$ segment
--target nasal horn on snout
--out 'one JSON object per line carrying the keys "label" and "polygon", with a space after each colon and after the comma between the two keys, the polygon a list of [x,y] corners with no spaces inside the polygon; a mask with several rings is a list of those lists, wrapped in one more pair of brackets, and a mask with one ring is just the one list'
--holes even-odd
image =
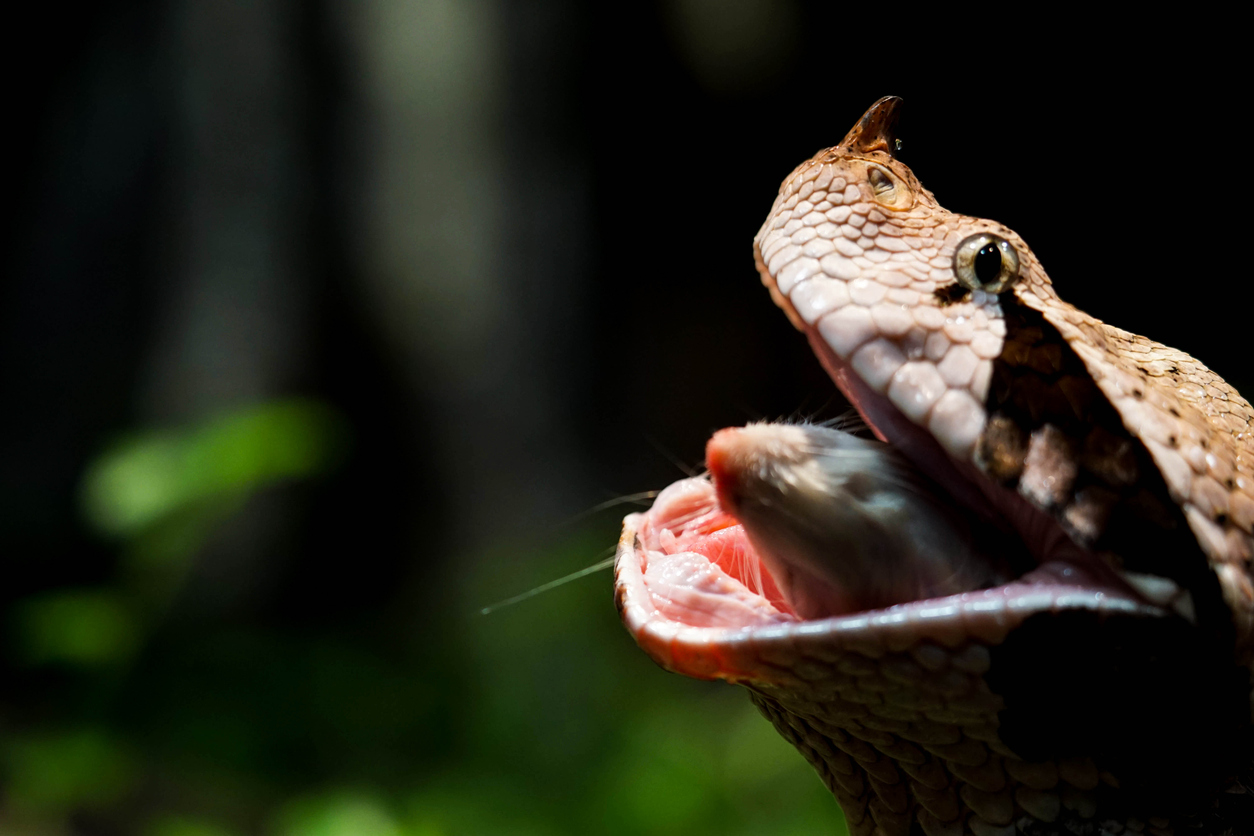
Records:
{"label": "nasal horn on snout", "polygon": [[903,100],[896,96],[885,96],[876,101],[865,113],[840,144],[856,153],[867,154],[877,151],[882,151],[895,159],[898,148],[898,141],[895,130]]}

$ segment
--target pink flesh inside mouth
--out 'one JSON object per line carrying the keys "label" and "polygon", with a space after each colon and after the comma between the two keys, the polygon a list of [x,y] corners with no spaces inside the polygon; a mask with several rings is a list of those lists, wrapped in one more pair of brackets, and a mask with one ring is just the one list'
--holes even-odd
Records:
{"label": "pink flesh inside mouth", "polygon": [[1033,563],[1020,577],[1000,586],[938,598],[905,602],[876,610],[833,611],[819,618],[802,619],[793,611],[737,521],[719,506],[716,485],[704,477],[682,480],[664,490],[647,513],[629,517],[619,552],[618,601],[628,627],[643,647],[663,666],[695,677],[753,679],[758,675],[734,661],[743,655],[730,645],[824,631],[875,638],[876,632],[897,634],[898,641],[925,638],[952,645],[974,639],[997,644],[1009,629],[1034,613],[1074,608],[1161,616],[1167,611],[1144,600],[1099,558],[1074,544],[1053,519],[1011,491],[989,481],[972,466],[953,461],[930,435],[904,418],[886,399],[870,391],[828,351],[818,353],[845,394],[880,436],[897,444],[916,464],[979,517],[1015,532],[1031,550]]}
{"label": "pink flesh inside mouth", "polygon": [[643,578],[658,614],[677,623],[698,627],[748,627],[798,621],[766,567],[761,564],[741,525],[719,508],[713,485],[707,479],[695,478],[673,483],[658,496],[638,532],[647,556]]}

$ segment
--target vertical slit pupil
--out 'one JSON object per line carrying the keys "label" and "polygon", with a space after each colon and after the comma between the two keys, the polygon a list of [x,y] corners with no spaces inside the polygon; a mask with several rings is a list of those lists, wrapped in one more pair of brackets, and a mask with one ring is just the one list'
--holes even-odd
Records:
{"label": "vertical slit pupil", "polygon": [[973,267],[976,278],[980,283],[985,285],[995,282],[1000,276],[1002,264],[1002,255],[996,244],[990,242],[980,249],[975,256]]}

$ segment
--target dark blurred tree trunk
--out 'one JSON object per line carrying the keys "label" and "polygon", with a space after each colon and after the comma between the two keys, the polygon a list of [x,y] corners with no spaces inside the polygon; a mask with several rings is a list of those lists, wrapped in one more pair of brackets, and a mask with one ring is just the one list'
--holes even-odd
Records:
{"label": "dark blurred tree trunk", "polygon": [[448,498],[447,530],[455,551],[468,554],[504,538],[515,539],[578,507],[584,483],[571,408],[588,368],[580,356],[593,332],[586,324],[587,210],[585,161],[563,132],[572,116],[559,96],[562,76],[569,73],[575,27],[564,4],[549,2],[515,8],[501,2],[377,1],[341,9],[338,15],[361,73],[360,110],[352,120],[359,170],[354,235],[363,291],[405,369],[412,392],[433,414],[414,442],[435,452],[437,469],[427,477],[440,479]]}
{"label": "dark blurred tree trunk", "polygon": [[3,290],[0,299],[0,386],[7,406],[0,414],[0,544],[14,562],[2,595],[19,596],[33,588],[105,578],[112,570],[111,552],[86,535],[80,523],[76,489],[86,461],[123,427],[133,424],[136,369],[149,333],[151,285],[156,279],[150,257],[153,220],[159,210],[155,197],[166,163],[163,147],[166,67],[160,43],[160,16],[155,3],[114,2],[79,6],[24,6],[9,22],[21,47],[6,51],[6,77],[15,80],[6,108],[11,164],[6,167],[6,207]]}
{"label": "dark blurred tree trunk", "polygon": [[[292,393],[309,377],[312,264],[309,255],[312,194],[305,107],[312,92],[299,40],[306,9],[295,0],[262,0],[248,3],[188,2],[171,3],[165,10],[166,41],[171,55],[170,172],[162,197],[166,208],[157,235],[163,274],[157,289],[158,315],[140,389],[141,421],[156,426],[202,421],[217,414]],[[291,538],[292,509],[283,492],[269,492],[226,522],[200,557],[185,601],[228,605],[246,600],[272,582],[283,539]]]}

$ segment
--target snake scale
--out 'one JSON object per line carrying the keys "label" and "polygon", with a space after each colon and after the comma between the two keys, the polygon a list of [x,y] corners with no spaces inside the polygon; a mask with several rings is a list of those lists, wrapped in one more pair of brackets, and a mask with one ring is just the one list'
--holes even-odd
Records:
{"label": "snake scale", "polygon": [[1064,834],[1238,834],[1254,832],[1254,797],[1250,793],[1251,664],[1254,660],[1254,409],[1230,386],[1190,355],[1105,324],[1061,300],[1037,259],[1018,235],[998,222],[948,213],[900,159],[893,130],[901,100],[886,96],[869,109],[839,145],[821,151],[789,174],[754,244],[761,279],[876,436],[892,444],[980,523],[1018,538],[1031,560],[1008,584],[877,609],[804,619],[788,611],[741,543],[738,562],[717,557],[733,532],[706,480],[686,480],[662,493],[651,511],[626,518],[616,563],[616,601],[624,622],[642,649],[669,671],[744,685],[760,710],[818,771],[857,836],[998,836]]}

